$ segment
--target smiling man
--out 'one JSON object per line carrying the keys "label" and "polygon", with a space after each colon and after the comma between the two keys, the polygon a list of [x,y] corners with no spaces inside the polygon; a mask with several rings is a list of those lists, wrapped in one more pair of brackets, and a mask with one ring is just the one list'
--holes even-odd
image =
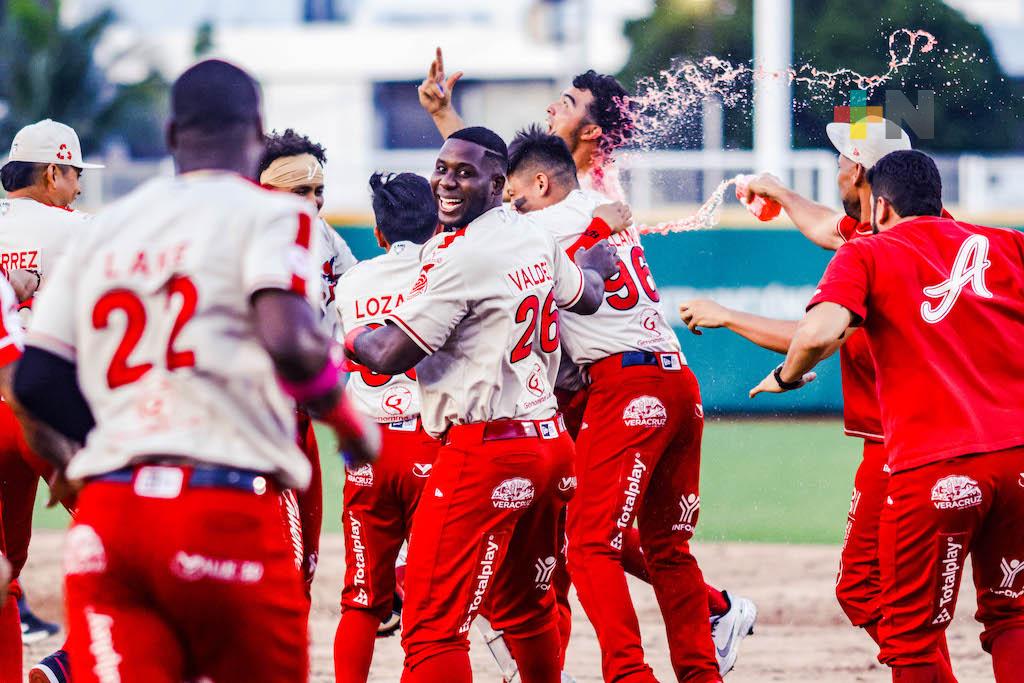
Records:
{"label": "smiling man", "polygon": [[[590,70],[575,77],[570,85],[546,109],[546,123],[548,132],[557,135],[565,141],[572,153],[581,185],[586,189],[593,189],[615,200],[624,199],[613,163],[612,152],[630,139],[632,128],[628,112],[628,93],[614,77]],[[442,136],[446,138],[466,125],[452,103],[453,88],[464,73],[460,71],[448,77],[445,72],[442,52],[439,47],[427,75],[418,90],[421,106],[429,113]]]}
{"label": "smiling man", "polygon": [[423,247],[421,271],[405,302],[378,329],[356,328],[345,337],[348,356],[377,373],[395,375],[416,367],[424,429],[443,441],[413,521],[406,574],[403,640],[406,682],[471,682],[467,635],[474,617],[487,605],[493,626],[503,631],[524,683],[545,682],[559,679],[559,642],[553,593],[535,579],[535,560],[557,555],[557,517],[574,490],[573,445],[557,413],[553,389],[561,352],[557,336],[559,308],[590,315],[601,305],[605,278],[617,271],[617,261],[607,244],[579,252],[574,265],[548,232],[528,218],[502,207],[508,151],[500,137],[486,128],[468,128],[451,134],[439,153],[430,183],[441,205],[438,217],[447,230]]}

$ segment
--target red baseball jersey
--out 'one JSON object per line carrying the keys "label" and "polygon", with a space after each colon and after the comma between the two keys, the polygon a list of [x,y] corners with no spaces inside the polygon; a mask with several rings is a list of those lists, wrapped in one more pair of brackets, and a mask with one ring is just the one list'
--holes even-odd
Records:
{"label": "red baseball jersey", "polygon": [[1024,394],[1024,235],[1013,230],[972,225],[945,218],[923,217],[900,224],[872,238],[850,242],[837,251],[808,307],[829,301],[847,308],[864,327],[875,362],[882,419],[892,471],[898,472],[960,455],[996,451],[1024,444],[1024,403],[1016,398]]}
{"label": "red baseball jersey", "polygon": [[[840,362],[842,379],[844,430],[847,435],[877,441],[883,441],[883,430],[878,402],[874,362],[864,332],[859,329],[849,337],[840,349]],[[871,225],[857,221],[844,214],[835,227],[838,233],[845,242],[874,234]]]}
{"label": "red baseball jersey", "polygon": [[[885,439],[879,407],[874,361],[865,334],[861,331],[856,331],[846,341],[840,350],[840,361],[842,381],[844,428],[846,435],[881,442]],[[836,231],[844,242],[873,235],[873,229],[869,223],[862,223],[844,214],[836,224]],[[943,217],[952,218],[944,209]]]}

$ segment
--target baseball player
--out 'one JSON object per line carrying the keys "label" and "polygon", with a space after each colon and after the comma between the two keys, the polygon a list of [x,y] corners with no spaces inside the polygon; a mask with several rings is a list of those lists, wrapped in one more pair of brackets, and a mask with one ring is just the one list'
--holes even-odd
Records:
{"label": "baseball player", "polygon": [[[0,527],[0,594],[4,598],[0,605],[0,679],[7,681],[22,681],[22,634],[16,592],[8,590],[12,575],[12,568],[8,558],[2,524]],[[5,399],[11,395],[11,376],[14,363],[20,358],[23,347],[23,335],[17,310],[19,302],[17,295],[5,277],[0,277],[0,393]],[[21,434],[20,425],[15,421],[9,421],[5,416],[14,414],[4,402],[4,439],[8,441],[10,432]],[[0,520],[7,510],[1,509]]]}
{"label": "baseball player", "polygon": [[600,305],[604,278],[616,269],[610,250],[598,246],[578,253],[576,266],[541,227],[501,206],[508,152],[502,139],[485,128],[468,128],[451,135],[440,150],[431,179],[445,231],[424,247],[420,274],[405,301],[379,329],[355,328],[345,339],[349,355],[375,372],[394,375],[415,367],[421,395],[421,414],[427,433],[444,438],[412,525],[406,574],[402,640],[406,655],[404,681],[471,681],[467,635],[474,617],[489,599],[491,623],[504,634],[524,682],[559,680],[559,642],[554,600],[547,583],[534,580],[535,558],[555,556],[557,518],[573,489],[573,445],[558,416],[552,390],[560,354],[557,333],[560,307],[590,314]]}
{"label": "baseball player", "polygon": [[895,151],[877,161],[866,176],[871,188],[871,223],[877,235],[842,246],[830,263],[796,331],[785,360],[749,393],[779,392],[798,388],[815,377],[812,370],[850,326],[863,326],[875,363],[879,401],[891,473],[881,514],[878,551],[881,581],[880,661],[890,666],[894,682],[955,681],[940,638],[952,618],[965,559],[971,554],[983,648],[992,654],[996,682],[1019,681],[1024,663],[1024,572],[1018,571],[1024,551],[1024,406],[1008,398],[1024,392],[1024,237],[1018,231],[971,225],[942,217],[941,179],[933,161],[918,151]]}
{"label": "baseball player", "polygon": [[[612,199],[621,201],[624,197],[612,159],[612,152],[627,141],[630,135],[629,115],[625,105],[628,94],[615,78],[590,70],[574,77],[571,85],[546,109],[548,132],[562,138],[570,148],[577,168],[581,186],[599,192]],[[459,71],[448,77],[445,71],[442,51],[437,47],[436,56],[429,68],[427,76],[418,88],[420,104],[431,116],[440,133],[446,138],[453,132],[462,128],[466,125],[452,104],[452,93],[455,85],[464,73]]]}
{"label": "baseball player", "polygon": [[[877,629],[881,614],[879,607],[878,525],[889,477],[889,469],[877,396],[874,362],[863,330],[855,330],[847,337],[840,349],[844,405],[845,434],[863,440],[863,456],[856,472],[836,588],[837,600],[852,624],[862,628],[877,642]],[[756,194],[778,201],[801,232],[818,245],[834,251],[844,243],[871,235],[869,171],[877,161],[890,152],[910,149],[909,135],[897,127],[899,135],[889,135],[886,128],[896,125],[875,116],[857,123],[862,134],[855,137],[848,123],[830,123],[827,127],[828,136],[839,153],[837,181],[844,209],[842,214],[796,194],[771,175],[763,174],[755,177],[748,188],[748,200]],[[682,319],[695,334],[700,334],[699,327],[724,327],[769,350],[786,353],[796,327],[796,321],[776,320],[729,309],[706,299],[684,302],[679,309]]]}
{"label": "baseball player", "polygon": [[[333,303],[336,284],[343,273],[357,262],[343,238],[319,214],[323,206],[325,149],[289,128],[282,133],[274,132],[267,136],[258,167],[260,184],[267,189],[294,194],[309,202],[317,211],[316,230],[317,252],[322,260],[320,305],[324,328],[334,338],[338,338],[339,319]],[[293,541],[307,587],[307,595],[311,596],[311,586],[317,563],[322,519],[323,492],[320,459],[312,420],[300,409],[297,413],[299,444],[313,468],[310,486],[304,492],[286,491],[281,495],[282,510],[289,534]]]}
{"label": "baseball player", "polygon": [[[658,307],[658,295],[634,226],[607,238],[619,253],[619,273],[605,283],[606,298],[594,316],[563,315],[560,322],[563,348],[574,364],[583,367],[591,385],[577,444],[578,493],[568,510],[569,568],[581,602],[595,628],[602,650],[602,668],[606,681],[634,677],[653,680],[653,674],[644,661],[639,628],[621,565],[622,533],[638,522],[646,564],[664,615],[673,666],[680,680],[721,680],[708,621],[707,599],[700,571],[688,548],[700,508],[698,486],[702,413],[696,381],[686,365],[675,336]],[[605,199],[599,194],[579,190],[569,149],[558,137],[532,129],[519,134],[510,148],[509,186],[514,207],[527,212],[554,234],[561,247],[572,250],[586,230],[595,207]]]}
{"label": "baseball player", "polygon": [[[8,159],[0,170],[0,180],[8,196],[0,202],[0,271],[13,281],[23,274],[30,274],[34,280],[32,292],[45,285],[68,244],[89,220],[89,215],[72,209],[71,205],[80,193],[80,177],[83,170],[102,168],[100,164],[84,163],[79,137],[70,126],[48,119],[23,127],[13,139]],[[25,562],[32,532],[32,517],[39,476],[50,481],[54,470],[29,449],[9,403],[0,404],[0,416],[9,427],[0,446],[0,495],[7,552],[16,580]],[[65,657],[63,647],[38,666],[59,671],[61,666],[52,660]],[[19,299],[25,319],[30,315],[31,300],[26,291]],[[20,583],[16,582],[12,589],[16,595],[21,595]],[[34,682],[38,675],[34,670],[29,673]]]}
{"label": "baseball player", "polygon": [[326,162],[326,152],[322,145],[313,142],[306,136],[301,136],[292,129],[287,129],[282,133],[274,132],[267,136],[266,145],[259,163],[260,184],[266,188],[294,194],[305,199],[315,206],[318,215],[317,228],[318,251],[323,257],[321,272],[323,285],[321,308],[326,328],[332,335],[337,336],[339,323],[338,310],[333,304],[338,279],[358,262],[346,242],[332,226],[319,215],[324,203],[324,171],[323,166]]}
{"label": "baseball player", "polygon": [[[613,76],[597,73],[591,70],[575,77],[571,85],[546,110],[548,132],[562,138],[571,151],[577,170],[577,179],[582,189],[595,191],[615,200],[622,200],[624,196],[615,168],[612,152],[630,139],[631,121],[627,108],[628,93]],[[706,584],[712,632],[721,671],[727,671],[734,665],[742,639],[751,632],[752,617],[756,617],[756,606],[749,600]],[[461,71],[447,77],[442,53],[439,47],[435,58],[418,90],[420,104],[431,116],[442,136],[446,137],[464,125],[452,102],[453,88],[462,75]],[[561,370],[556,386],[559,408],[574,439],[578,432],[588,395],[576,371],[567,365]],[[623,529],[621,557],[624,568],[633,576],[650,582],[637,529]],[[562,617],[563,647],[567,644],[571,619],[563,572],[557,571],[555,581]],[[595,233],[598,239],[605,237],[604,233]]]}
{"label": "baseball player", "polygon": [[[376,463],[346,473],[343,518],[346,546],[346,577],[341,602],[341,618],[334,641],[335,672],[338,683],[366,682],[378,627],[391,613],[396,586],[395,562],[408,535],[424,483],[431,471],[440,442],[425,432],[419,416],[420,402],[415,369],[392,376],[379,374],[357,366],[345,388],[354,408],[383,425],[381,453]],[[428,181],[412,172],[391,176],[377,173],[370,178],[375,219],[374,236],[387,253],[353,267],[337,284],[336,303],[344,330],[385,324],[385,316],[402,305],[420,272],[420,249],[437,231],[437,204]]]}
{"label": "baseball player", "polygon": [[72,673],[76,681],[304,680],[308,673],[305,600],[289,541],[281,532],[277,492],[308,485],[311,466],[295,445],[294,404],[300,402],[333,427],[356,461],[372,459],[377,430],[352,412],[344,399],[339,355],[333,352],[315,310],[320,294],[316,257],[310,251],[315,216],[305,202],[261,189],[252,182],[263,141],[257,84],[245,72],[223,61],[208,60],[191,67],[173,84],[167,139],[179,175],[149,182],[110,207],[74,240],[37,304],[28,345],[15,377],[15,395],[32,415],[86,446],[61,466],[67,479],[81,483],[76,516],[66,540],[65,570]]}

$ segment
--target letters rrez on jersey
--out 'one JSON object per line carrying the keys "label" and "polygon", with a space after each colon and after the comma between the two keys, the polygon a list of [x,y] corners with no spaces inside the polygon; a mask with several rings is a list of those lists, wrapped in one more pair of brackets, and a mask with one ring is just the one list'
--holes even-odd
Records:
{"label": "letters rrez on jersey", "polygon": [[30,198],[0,199],[0,271],[5,275],[13,270],[26,269],[38,272],[45,283],[48,275],[54,268],[73,237],[88,223],[91,216],[82,212],[46,205]]}

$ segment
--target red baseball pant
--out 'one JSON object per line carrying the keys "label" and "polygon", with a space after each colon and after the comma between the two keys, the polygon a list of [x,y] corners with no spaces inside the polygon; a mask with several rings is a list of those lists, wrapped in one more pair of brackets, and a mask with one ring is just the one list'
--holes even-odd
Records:
{"label": "red baseball pant", "polygon": [[703,417],[698,384],[689,368],[680,365],[676,354],[674,364],[622,366],[622,356],[612,356],[590,366],[592,382],[582,430],[577,441],[577,472],[579,487],[568,513],[569,569],[579,598],[596,631],[602,652],[602,670],[606,681],[655,681],[652,670],[644,660],[638,622],[622,567],[623,535],[637,522],[648,570],[666,625],[672,665],[679,681],[720,681],[709,624],[708,595],[700,569],[688,546],[698,519],[700,451]]}
{"label": "red baseball pant", "polygon": [[559,649],[554,593],[549,588],[558,548],[557,517],[574,490],[572,441],[555,419],[530,423],[541,436],[493,439],[487,436],[510,421],[453,426],[439,452],[413,521],[406,572],[402,638],[406,657],[403,682],[461,683],[473,680],[468,655],[468,634],[473,620],[485,604],[493,627],[503,631],[524,683],[557,682],[560,676]]}
{"label": "red baseball pant", "polygon": [[297,444],[307,458],[311,466],[311,483],[305,491],[289,490],[282,491],[279,498],[280,512],[286,538],[292,548],[296,564],[303,579],[307,602],[311,604],[312,584],[317,566],[323,509],[322,471],[314,427],[309,415],[299,409],[296,413],[297,431]]}
{"label": "red baseball pant", "polygon": [[865,440],[863,447],[863,458],[856,472],[851,500],[836,587],[836,595],[840,605],[854,626],[864,627],[882,618],[878,600],[881,589],[878,562],[878,543],[879,521],[889,481],[888,458],[883,443]]}
{"label": "red baseball pant", "polygon": [[25,563],[32,532],[32,519],[39,478],[52,474],[52,467],[33,453],[24,438],[23,431],[13,411],[7,403],[0,401],[0,501],[3,507],[3,530],[6,546],[6,555],[12,566],[12,578],[17,579]]}
{"label": "red baseball pant", "polygon": [[[0,681],[22,681],[22,662],[23,656],[20,617],[17,601],[21,593],[20,584],[14,579],[9,579],[3,587],[6,591],[6,598],[0,602]],[[6,539],[5,535],[6,509],[5,502],[0,502],[0,554],[7,558]],[[6,426],[0,438],[8,442],[11,438],[10,428]],[[15,421],[16,433],[20,435],[20,429]],[[6,404],[0,406],[10,412]]]}
{"label": "red baseball pant", "polygon": [[[567,538],[563,543],[563,552],[559,554],[553,581],[559,617],[559,631],[561,642],[561,660],[563,667],[572,629],[571,607],[568,594],[571,584],[567,566]],[[633,527],[623,530],[621,554],[622,565],[626,573],[647,583],[652,583],[641,546],[639,531]],[[575,391],[556,389],[555,394],[569,434],[575,441],[582,425],[587,399],[587,389]],[[729,610],[730,603],[721,590],[706,583],[709,610],[711,617],[723,615]]]}
{"label": "red baseball pant", "polygon": [[992,654],[997,683],[1019,682],[1024,666],[1024,447],[996,452],[956,458],[893,474],[881,514],[879,544],[881,584],[880,661],[892,667],[894,681],[956,681],[947,662],[941,657],[942,635],[952,619],[965,559],[970,553],[978,599],[977,619],[985,626],[980,640],[984,649]]}
{"label": "red baseball pant", "polygon": [[396,585],[395,563],[402,545],[407,538],[423,487],[429,476],[441,444],[423,431],[417,418],[386,426],[382,433],[382,445],[378,460],[372,465],[348,473],[344,486],[345,580],[341,601],[341,616],[334,642],[335,675],[338,683],[365,682],[369,672],[377,629],[381,621],[391,613]]}
{"label": "red baseball pant", "polygon": [[[217,681],[305,681],[308,675],[307,605],[292,549],[282,533],[278,494],[271,483],[263,494],[230,489],[188,487],[189,467],[137,467],[133,483],[89,482],[80,493],[77,515],[66,537],[65,560],[70,659],[75,683],[104,682],[112,680],[172,683],[204,677]],[[176,492],[174,481],[183,475],[185,485]]]}

